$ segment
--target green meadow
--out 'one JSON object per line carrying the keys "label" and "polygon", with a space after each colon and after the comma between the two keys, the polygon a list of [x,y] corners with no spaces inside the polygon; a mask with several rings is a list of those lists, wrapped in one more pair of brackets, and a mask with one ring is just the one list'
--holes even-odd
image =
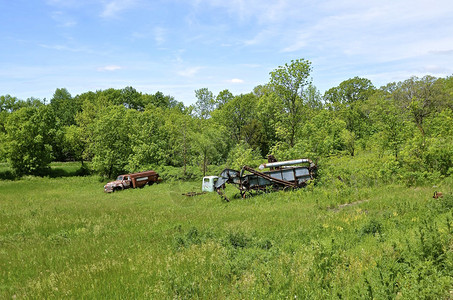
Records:
{"label": "green meadow", "polygon": [[[433,186],[408,187],[400,185],[386,185],[377,187],[340,189],[334,186],[312,186],[296,191],[269,193],[243,199],[236,197],[234,187],[226,190],[232,202],[226,203],[215,193],[188,198],[181,193],[201,190],[201,182],[165,181],[158,185],[110,194],[103,193],[103,183],[95,176],[77,177],[75,165],[59,166],[54,164],[52,173],[60,176],[40,177],[23,177],[17,180],[0,179],[0,298],[115,298],[190,299],[194,298],[223,299],[281,298],[302,299],[451,299],[453,295],[453,180],[449,177],[436,188],[444,193],[443,199],[432,199]],[[6,176],[7,170],[0,165],[0,173]]]}

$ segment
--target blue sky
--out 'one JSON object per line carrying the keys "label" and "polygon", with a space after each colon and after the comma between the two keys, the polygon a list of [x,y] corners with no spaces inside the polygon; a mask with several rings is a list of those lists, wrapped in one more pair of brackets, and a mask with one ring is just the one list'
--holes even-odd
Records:
{"label": "blue sky", "polygon": [[227,88],[234,94],[249,93],[255,86],[269,82],[269,72],[293,59],[302,58],[312,61],[312,80],[321,93],[345,80],[357,76],[368,78],[378,87],[389,82],[404,80],[412,76],[432,75],[438,77],[453,75],[453,0],[390,0],[372,1],[346,0],[342,1],[248,0],[176,0],[156,1],[132,0],[0,0],[0,95],[10,94],[21,99],[32,97],[50,99],[56,88],[66,88],[74,96],[83,92],[131,86],[144,93],[164,92],[187,105],[196,102],[194,90],[206,87],[215,94]]}

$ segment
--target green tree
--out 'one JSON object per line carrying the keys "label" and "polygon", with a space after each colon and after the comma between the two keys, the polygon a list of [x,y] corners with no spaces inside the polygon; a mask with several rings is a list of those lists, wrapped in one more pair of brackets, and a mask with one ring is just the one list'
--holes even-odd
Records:
{"label": "green tree", "polygon": [[144,105],[142,100],[142,94],[138,92],[135,88],[129,86],[123,89],[122,89],[120,93],[120,97],[119,102],[120,100],[121,104],[127,108],[138,110],[140,110],[140,111],[144,109]]}
{"label": "green tree", "polygon": [[302,130],[303,134],[302,133],[303,138],[299,140],[296,146],[299,150],[299,155],[311,157],[314,159],[337,154],[345,148],[345,137],[346,123],[336,116],[334,112],[327,110],[321,110],[311,118],[310,122],[306,122]]}
{"label": "green tree", "polygon": [[16,97],[13,97],[9,95],[4,95],[6,96],[0,96],[0,112],[8,112],[10,113],[14,111],[19,109],[24,106]]}
{"label": "green tree", "polygon": [[234,95],[227,89],[220,91],[216,98],[216,102],[219,109],[220,108],[234,98]]}
{"label": "green tree", "polygon": [[302,98],[307,110],[318,111],[322,109],[323,109],[322,96],[318,89],[314,85],[310,83],[303,91],[302,96]]}
{"label": "green tree", "polygon": [[0,111],[0,162],[2,162],[6,160],[6,156],[7,152],[6,148],[7,140],[7,134],[5,126],[9,115],[6,111]]}
{"label": "green tree", "polygon": [[252,167],[257,167],[261,160],[261,156],[259,152],[251,148],[248,144],[242,142],[235,145],[231,150],[228,155],[227,162],[226,164],[228,168],[239,170],[245,165]]}
{"label": "green tree", "polygon": [[258,99],[256,112],[256,116],[261,125],[262,135],[260,149],[262,157],[268,155],[271,148],[281,141],[277,133],[281,123],[282,115],[284,115],[283,103],[282,103],[269,85],[265,85],[263,86],[258,86],[254,88],[254,94]]}
{"label": "green tree", "polygon": [[156,106],[154,107],[167,108],[177,108],[181,111],[183,107],[183,103],[177,101],[171,96],[165,96],[162,92],[158,91],[153,95],[147,95],[149,94],[142,95],[142,102],[144,106],[145,107],[150,104]]}
{"label": "green tree", "polygon": [[107,105],[123,105],[124,107],[124,103],[122,97],[122,91],[118,89],[110,88],[105,90],[100,90],[96,92],[97,99],[103,99],[102,101]]}
{"label": "green tree", "polygon": [[290,147],[294,146],[297,132],[300,123],[302,119],[303,113],[301,97],[304,87],[308,85],[310,82],[309,76],[312,69],[310,60],[298,59],[296,60],[292,60],[290,64],[286,64],[279,67],[270,73],[270,83],[275,92],[283,103],[283,107],[287,115],[283,124],[285,127],[289,141]]}
{"label": "green tree", "polygon": [[257,113],[257,106],[258,100],[256,96],[250,93],[250,94],[236,96],[220,108],[213,113],[213,119],[220,125],[225,126],[230,138],[232,139],[233,144],[239,143],[242,139],[248,142],[253,138],[250,133],[246,134],[246,126],[250,125],[256,117]]}
{"label": "green tree", "polygon": [[92,161],[94,170],[101,175],[111,178],[112,176],[124,171],[128,161],[128,158],[132,150],[130,137],[131,133],[132,117],[124,106],[115,105],[107,107],[99,112],[99,115],[96,119],[93,128],[94,131],[92,143],[90,144],[91,150],[94,156]]}
{"label": "green tree", "polygon": [[194,91],[197,98],[197,100],[195,106],[195,112],[198,117],[202,119],[207,119],[211,116],[211,112],[216,108],[215,97],[214,99],[213,93],[206,88],[202,88]]}
{"label": "green tree", "polygon": [[210,122],[204,125],[201,130],[195,133],[193,137],[194,145],[194,150],[197,155],[197,161],[201,162],[201,166],[204,177],[206,174],[208,165],[212,163],[216,163],[222,156],[222,151],[225,147],[224,138],[223,138],[225,134],[222,126],[215,126],[215,123]]}
{"label": "green tree", "polygon": [[193,154],[195,130],[195,120],[187,113],[183,113],[175,108],[166,112],[164,130],[168,137],[167,149],[166,150],[168,154],[169,163],[174,166],[183,166],[183,174],[186,175],[186,167],[191,162]]}
{"label": "green tree", "polygon": [[343,81],[339,86],[330,89],[324,94],[324,99],[328,107],[336,112],[346,123],[346,129],[350,132],[348,133],[344,132],[343,135],[347,141],[347,148],[352,157],[354,156],[356,145],[356,140],[367,138],[370,134],[371,128],[369,117],[369,113],[365,108],[365,103],[370,96],[375,92],[375,88],[372,84],[371,81],[365,78],[354,77],[354,78]]}
{"label": "green tree", "polygon": [[20,175],[28,174],[37,175],[45,175],[49,169],[49,165],[53,158],[53,150],[52,145],[54,141],[56,132],[56,119],[53,110],[48,106],[43,105],[37,108],[33,107],[24,107],[14,112],[8,117],[5,128],[6,130],[6,149],[8,161],[15,174]]}
{"label": "green tree", "polygon": [[65,128],[64,133],[65,131],[64,139],[65,151],[68,155],[76,160],[81,162],[82,169],[84,167],[84,162],[85,152],[88,146],[84,137],[83,131],[82,127],[79,127],[75,125],[72,125]]}
{"label": "green tree", "polygon": [[64,88],[56,89],[51,100],[50,101],[50,105],[55,112],[56,117],[58,118],[62,126],[69,126],[75,124],[75,114],[81,110],[81,104],[77,102],[78,98],[73,98],[69,92]]}
{"label": "green tree", "polygon": [[390,150],[397,161],[400,152],[404,145],[405,140],[407,139],[409,134],[407,126],[407,118],[399,109],[392,95],[384,90],[381,89],[372,96],[370,98],[370,117],[376,129],[376,133],[374,135],[375,139],[382,150]]}
{"label": "green tree", "polygon": [[426,151],[424,154],[424,160],[429,170],[434,170],[445,176],[453,175],[453,110],[449,108],[445,108],[440,112],[435,114],[426,121],[427,135],[430,135],[426,140]]}
{"label": "green tree", "polygon": [[149,104],[144,112],[130,111],[128,113],[128,117],[131,121],[129,130],[129,134],[131,146],[131,151],[127,156],[128,163],[126,169],[131,172],[142,171],[146,168],[157,165],[166,165],[169,161],[169,154],[167,145],[169,140],[167,132],[164,129],[164,119],[166,114],[162,108],[152,107]]}
{"label": "green tree", "polygon": [[441,85],[437,84],[437,78],[427,75],[422,78],[412,77],[398,84],[398,88],[394,91],[394,96],[402,108],[410,114],[414,123],[417,127],[424,138],[425,132],[424,123],[425,119],[435,112],[438,112],[445,104],[446,94]]}

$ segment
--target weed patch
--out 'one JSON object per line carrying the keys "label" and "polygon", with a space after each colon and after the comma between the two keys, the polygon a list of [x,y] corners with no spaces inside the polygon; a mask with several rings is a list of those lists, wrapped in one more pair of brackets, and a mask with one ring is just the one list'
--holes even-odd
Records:
{"label": "weed patch", "polygon": [[[353,299],[362,298],[422,298],[437,299],[448,298],[453,282],[451,275],[453,264],[452,243],[453,229],[450,191],[444,187],[444,199],[432,199],[431,187],[408,188],[403,186],[389,186],[385,188],[348,188],[339,193],[339,187],[314,186],[311,191],[277,192],[224,202],[214,193],[191,197],[181,196],[183,192],[201,189],[199,183],[174,181],[113,194],[105,194],[97,176],[53,178],[30,177],[0,182],[0,298],[156,298],[227,298],[231,299],[298,298],[320,299],[333,298]],[[342,209],[327,210],[329,206]]]}

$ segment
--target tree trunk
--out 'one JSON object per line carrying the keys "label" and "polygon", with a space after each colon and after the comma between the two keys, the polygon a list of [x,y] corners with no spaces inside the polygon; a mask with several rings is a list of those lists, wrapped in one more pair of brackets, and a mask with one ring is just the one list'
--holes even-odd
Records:
{"label": "tree trunk", "polygon": [[183,140],[183,166],[184,164],[183,173],[184,179],[186,175],[186,132],[185,127],[186,127],[184,123]]}
{"label": "tree trunk", "polygon": [[417,126],[421,133],[423,137],[425,137],[425,133],[421,123],[417,122]]}
{"label": "tree trunk", "polygon": [[206,176],[207,162],[207,154],[205,151],[203,154],[203,177]]}

